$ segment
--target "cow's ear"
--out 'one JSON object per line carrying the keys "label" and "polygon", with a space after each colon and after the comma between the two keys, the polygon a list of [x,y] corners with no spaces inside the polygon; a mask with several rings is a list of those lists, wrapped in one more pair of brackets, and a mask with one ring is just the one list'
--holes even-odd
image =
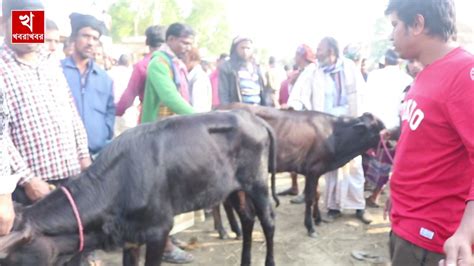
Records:
{"label": "cow's ear", "polygon": [[364,113],[363,113],[362,117],[363,117],[369,120],[375,120],[375,117],[372,113],[366,112]]}
{"label": "cow's ear", "polygon": [[0,252],[5,252],[20,244],[24,243],[30,240],[32,233],[30,227],[27,228],[21,231],[16,231],[12,232],[6,236],[0,237]]}

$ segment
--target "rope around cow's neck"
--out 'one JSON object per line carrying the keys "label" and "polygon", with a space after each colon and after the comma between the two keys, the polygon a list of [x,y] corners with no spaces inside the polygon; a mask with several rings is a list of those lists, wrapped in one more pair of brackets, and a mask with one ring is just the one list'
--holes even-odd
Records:
{"label": "rope around cow's neck", "polygon": [[61,185],[61,190],[63,191],[67,198],[71,206],[75,217],[77,222],[79,234],[79,252],[82,252],[84,247],[84,242],[83,227],[82,223],[77,206],[70,192],[66,187],[62,186]]}
{"label": "rope around cow's neck", "polygon": [[382,144],[384,151],[389,159],[392,165],[393,165],[394,161],[394,159],[390,153],[386,143],[388,141],[384,141],[381,135],[380,139],[380,143]]}

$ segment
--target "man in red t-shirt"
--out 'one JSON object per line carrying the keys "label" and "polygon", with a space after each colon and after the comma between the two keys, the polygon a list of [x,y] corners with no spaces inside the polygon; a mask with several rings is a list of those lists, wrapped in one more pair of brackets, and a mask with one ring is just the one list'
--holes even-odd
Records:
{"label": "man in red t-shirt", "polygon": [[418,75],[406,97],[402,121],[402,129],[396,155],[391,183],[391,211],[392,231],[390,239],[390,251],[393,265],[437,265],[440,260],[446,257],[440,265],[471,265],[474,239],[474,56],[452,41],[456,33],[454,0],[391,0],[385,13],[390,16],[393,27],[392,37],[395,48],[402,58],[418,60],[425,67]]}

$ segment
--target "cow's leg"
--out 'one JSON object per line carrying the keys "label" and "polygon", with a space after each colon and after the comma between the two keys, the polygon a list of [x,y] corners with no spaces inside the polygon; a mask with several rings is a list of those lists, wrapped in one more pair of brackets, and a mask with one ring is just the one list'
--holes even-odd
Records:
{"label": "cow's leg", "polygon": [[322,222],[320,209],[319,208],[319,204],[320,194],[318,191],[318,182],[316,182],[315,200],[315,202],[313,206],[313,218],[316,225],[318,225]]}
{"label": "cow's leg", "polygon": [[212,211],[214,222],[214,227],[217,232],[218,232],[220,240],[221,239],[225,239],[229,238],[227,233],[223,226],[220,210],[220,204],[219,204],[213,208]]}
{"label": "cow's leg", "polygon": [[255,207],[255,211],[259,219],[265,236],[267,249],[265,265],[268,266],[275,266],[274,257],[274,245],[273,241],[275,229],[274,217],[274,213],[269,200],[268,194],[268,190],[266,186],[263,186],[253,191],[252,201]]}
{"label": "cow's leg", "polygon": [[145,266],[157,266],[161,265],[162,258],[166,242],[166,238],[164,238],[163,241],[153,241],[147,242],[146,247],[146,253]]}
{"label": "cow's leg", "polygon": [[167,238],[172,227],[172,220],[170,220],[169,225],[165,226],[161,225],[161,228],[156,229],[157,231],[153,233],[153,237],[149,238],[151,239],[146,242],[146,251],[145,266],[157,266],[161,265],[163,255],[166,244]]}
{"label": "cow's leg", "polygon": [[255,220],[255,216],[253,212],[250,208],[243,208],[245,209],[240,208],[240,202],[237,193],[232,193],[229,198],[233,206],[236,210],[239,216],[242,225],[243,237],[243,242],[241,258],[241,266],[247,266],[251,264],[251,256],[252,236],[253,228]]}
{"label": "cow's leg", "polygon": [[231,204],[230,200],[226,199],[223,204],[224,209],[230,225],[231,229],[236,235],[236,239],[240,239],[242,234],[240,227],[234,214],[232,203]]}
{"label": "cow's leg", "polygon": [[317,236],[315,230],[312,217],[312,207],[314,202],[316,186],[316,178],[308,175],[306,176],[305,177],[305,191],[304,189],[306,206],[305,213],[305,220],[304,222],[306,227],[308,231],[308,236],[312,237],[316,237]]}
{"label": "cow's leg", "polygon": [[138,266],[139,264],[140,250],[140,246],[138,245],[126,243],[123,249],[123,255],[122,262],[123,266]]}

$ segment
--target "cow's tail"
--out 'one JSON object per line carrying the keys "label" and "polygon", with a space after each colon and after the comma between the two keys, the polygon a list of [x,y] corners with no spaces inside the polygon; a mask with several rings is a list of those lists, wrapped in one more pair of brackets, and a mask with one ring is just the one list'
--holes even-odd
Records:
{"label": "cow's tail", "polygon": [[269,161],[268,168],[269,166],[269,171],[271,174],[271,193],[277,208],[280,204],[280,202],[276,192],[276,174],[277,168],[276,170],[277,164],[277,147],[275,135],[273,128],[266,122],[262,119],[261,119],[268,133],[270,140],[269,157]]}

